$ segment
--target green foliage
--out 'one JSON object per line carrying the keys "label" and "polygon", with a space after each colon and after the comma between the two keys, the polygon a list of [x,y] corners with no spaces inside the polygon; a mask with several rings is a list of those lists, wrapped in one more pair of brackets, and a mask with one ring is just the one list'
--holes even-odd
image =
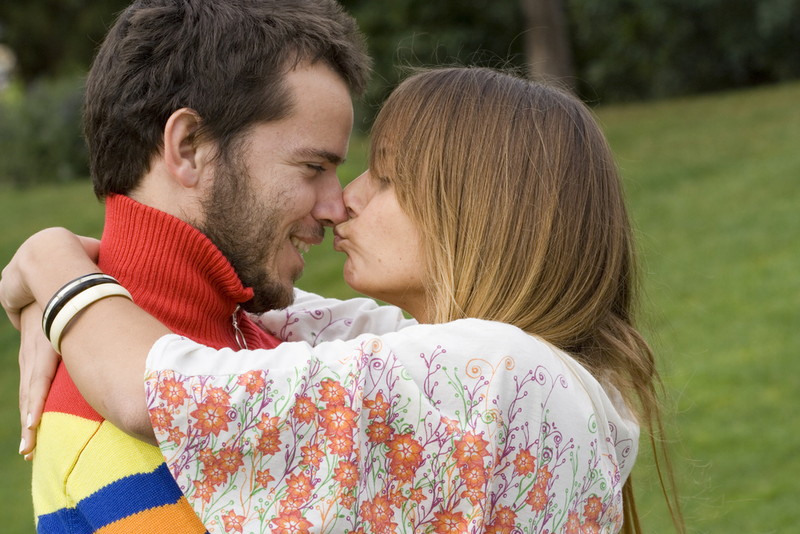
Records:
{"label": "green foliage", "polygon": [[17,56],[18,73],[26,84],[41,78],[48,78],[85,72],[92,58],[95,48],[101,41],[119,11],[129,4],[130,0],[29,0],[21,1],[7,0],[0,3],[0,41],[10,46]]}
{"label": "green foliage", "polygon": [[800,3],[794,0],[611,0],[567,0],[575,57],[583,94],[590,99],[610,100],[626,100],[670,96],[781,81],[800,77]]}
{"label": "green foliage", "polygon": [[371,125],[379,105],[403,77],[416,67],[447,64],[480,64],[486,66],[507,66],[520,67],[525,64],[523,35],[525,28],[519,0],[445,0],[433,2],[426,0],[395,0],[388,2],[369,0],[341,0],[342,4],[358,21],[360,27],[367,36],[371,55],[374,59],[375,76],[363,104],[359,106],[356,127],[364,131]]}
{"label": "green foliage", "polygon": [[24,186],[47,182],[61,182],[88,177],[88,152],[81,133],[81,113],[83,97],[82,81],[73,77],[58,80],[37,82],[17,98],[6,98],[0,101],[0,155],[0,183]]}

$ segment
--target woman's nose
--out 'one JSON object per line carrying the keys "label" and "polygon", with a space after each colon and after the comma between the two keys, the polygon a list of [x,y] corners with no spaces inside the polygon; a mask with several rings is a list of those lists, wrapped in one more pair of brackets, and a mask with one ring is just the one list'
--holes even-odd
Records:
{"label": "woman's nose", "polygon": [[343,200],[347,213],[350,218],[357,217],[365,205],[365,201],[366,187],[369,181],[369,171],[365,171],[348,185],[343,192]]}

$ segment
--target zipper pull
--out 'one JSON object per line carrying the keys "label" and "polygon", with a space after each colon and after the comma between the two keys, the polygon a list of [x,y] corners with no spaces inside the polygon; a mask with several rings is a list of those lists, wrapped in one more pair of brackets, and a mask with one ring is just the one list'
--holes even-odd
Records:
{"label": "zipper pull", "polygon": [[239,349],[243,349],[247,350],[247,345],[246,340],[243,333],[239,327],[237,315],[241,308],[238,304],[232,316],[232,324],[235,332],[235,336]]}

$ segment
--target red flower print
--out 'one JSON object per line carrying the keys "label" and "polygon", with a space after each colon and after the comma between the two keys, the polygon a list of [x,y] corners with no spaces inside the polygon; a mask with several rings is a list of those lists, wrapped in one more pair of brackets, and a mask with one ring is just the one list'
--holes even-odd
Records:
{"label": "red flower print", "polygon": [[202,471],[205,476],[204,482],[205,482],[211,486],[217,486],[226,482],[227,482],[230,472],[225,469],[217,462],[203,468]]}
{"label": "red flower print", "polygon": [[355,411],[348,407],[341,405],[335,405],[320,412],[322,420],[320,424],[325,430],[325,435],[329,437],[340,436],[351,436],[355,425],[354,420],[357,415]]}
{"label": "red flower print", "polygon": [[255,425],[260,430],[264,431],[265,433],[271,431],[279,431],[279,424],[280,420],[279,417],[271,417],[266,414],[262,414],[260,422]]}
{"label": "red flower print", "polygon": [[416,469],[409,465],[403,464],[390,464],[390,472],[395,478],[398,482],[402,483],[414,481],[413,480],[416,474]]}
{"label": "red flower print", "polygon": [[335,436],[330,439],[328,444],[330,452],[341,457],[347,457],[353,452],[354,442],[350,436]]}
{"label": "red flower print", "polygon": [[482,465],[478,466],[473,466],[460,469],[460,475],[465,482],[468,488],[479,488],[485,485],[487,479],[486,475],[486,471]]}
{"label": "red flower print", "polygon": [[283,510],[278,517],[274,518],[271,522],[273,526],[273,531],[282,534],[305,534],[309,533],[309,527],[314,525],[304,518],[301,514],[299,510],[290,510],[292,511]]}
{"label": "red flower print", "polygon": [[525,502],[530,505],[535,512],[541,512],[547,504],[546,488],[538,484],[535,484],[533,490],[529,491]]}
{"label": "red flower print", "polygon": [[286,482],[288,488],[287,491],[289,498],[296,504],[307,500],[313,489],[312,483],[310,478],[307,474],[300,472],[302,473],[290,475]]}
{"label": "red flower print", "polygon": [[353,490],[345,490],[340,493],[339,497],[339,501],[340,505],[346,508],[351,508],[356,501]]}
{"label": "red flower print", "polygon": [[372,527],[371,531],[381,534],[394,533],[398,524],[391,521],[394,515],[389,499],[386,496],[378,495],[373,500],[364,502],[361,508],[360,513],[362,520],[369,522]]}
{"label": "red flower print", "polygon": [[467,432],[461,439],[456,442],[456,449],[454,456],[457,461],[457,467],[461,468],[467,466],[479,466],[483,467],[483,458],[491,455],[487,449],[488,442],[484,440],[481,435],[476,435],[472,432]]}
{"label": "red flower print", "polygon": [[420,488],[412,488],[410,491],[409,500],[413,501],[418,504],[425,500],[424,491]]}
{"label": "red flower print", "polygon": [[175,380],[175,379],[171,377],[162,381],[158,386],[158,390],[160,398],[166,401],[167,405],[176,408],[182,405],[184,400],[188,398],[189,396],[182,383]]}
{"label": "red flower print", "polygon": [[421,454],[423,448],[415,438],[412,433],[404,433],[387,442],[390,451],[386,455],[390,461],[390,471],[399,481],[408,481],[412,480],[416,470],[421,464],[423,460]]}
{"label": "red flower print", "polygon": [[483,490],[479,487],[468,487],[461,495],[462,498],[466,499],[475,506],[481,503],[486,499],[486,495]]}
{"label": "red flower print", "polygon": [[517,515],[510,507],[501,505],[495,510],[493,519],[492,523],[500,525],[507,527],[514,527],[516,523],[516,517]]}
{"label": "red flower print", "polygon": [[278,505],[278,509],[279,509],[281,513],[286,513],[291,512],[298,511],[303,503],[301,502],[296,502],[288,498],[283,500],[279,501]]}
{"label": "red flower print", "polygon": [[214,486],[205,482],[195,480],[193,483],[196,491],[195,496],[201,498],[204,503],[208,504],[213,496],[214,490]]}
{"label": "red flower print", "polygon": [[296,396],[296,402],[292,409],[292,413],[300,422],[308,424],[314,421],[317,411],[317,407],[308,396]]}
{"label": "red flower print", "polygon": [[601,530],[599,524],[594,520],[587,520],[581,527],[580,534],[600,534]]}
{"label": "red flower print", "polygon": [[230,510],[228,514],[222,516],[224,525],[225,532],[230,532],[235,531],[241,533],[243,532],[242,522],[246,519],[242,516],[236,515],[234,511]]}
{"label": "red flower print", "polygon": [[169,435],[168,442],[173,442],[174,444],[179,446],[183,438],[185,438],[186,434],[181,432],[179,427],[174,427],[169,430]]}
{"label": "red flower print", "polygon": [[246,391],[252,396],[256,395],[259,392],[265,387],[265,381],[263,377],[263,371],[257,371],[253,370],[246,373],[238,378],[238,384],[242,386],[246,386]]}
{"label": "red flower print", "polygon": [[536,468],[535,461],[536,463],[536,458],[530,453],[529,449],[521,449],[513,462],[515,467],[516,472],[524,476],[534,472]]}
{"label": "red flower print", "polygon": [[201,462],[206,466],[216,463],[217,458],[213,450],[209,447],[202,449],[198,452],[198,457]]}
{"label": "red flower print", "polygon": [[535,483],[542,486],[546,488],[553,475],[550,472],[548,466],[545,466],[537,471],[536,479]]}
{"label": "red flower print", "polygon": [[597,520],[602,512],[603,506],[601,498],[596,495],[593,495],[588,498],[587,504],[584,507],[584,514],[587,520]]}
{"label": "red flower print", "polygon": [[463,512],[443,511],[445,512],[434,512],[435,519],[433,523],[434,527],[434,532],[438,534],[460,534],[467,531],[468,521],[467,519],[463,517]]}
{"label": "red flower print", "polygon": [[151,421],[156,429],[162,431],[168,431],[171,427],[173,419],[173,416],[164,408],[159,407],[154,409],[150,412]]}
{"label": "red flower print", "polygon": [[221,388],[213,387],[209,387],[205,394],[204,400],[206,403],[215,404],[226,408],[230,408],[230,395]]}
{"label": "red flower print", "polygon": [[369,437],[369,442],[376,443],[384,443],[392,437],[393,431],[391,427],[385,423],[381,422],[373,422],[367,428],[366,432]]}
{"label": "red flower print", "polygon": [[319,468],[321,461],[325,454],[318,444],[309,444],[301,447],[302,457],[301,465],[310,466],[317,468]]}
{"label": "red flower print", "polygon": [[231,474],[235,472],[239,467],[243,466],[242,453],[238,448],[234,448],[234,446],[227,447],[218,453],[218,465],[224,470]]}
{"label": "red flower print", "polygon": [[406,499],[404,497],[401,491],[397,490],[391,490],[388,492],[388,496],[391,503],[395,508],[401,508]]}
{"label": "red flower print", "polygon": [[442,424],[446,425],[446,431],[447,435],[451,435],[455,433],[457,434],[461,434],[458,421],[456,421],[444,416],[441,416],[440,420]]}
{"label": "red flower print", "polygon": [[384,398],[381,392],[378,392],[373,400],[366,398],[363,401],[363,407],[370,409],[368,418],[371,419],[378,417],[385,419],[390,408],[390,404],[384,401]]}
{"label": "red flower print", "polygon": [[565,526],[565,534],[580,534],[581,524],[577,512],[569,512],[567,522]]}
{"label": "red flower print", "polygon": [[358,468],[353,463],[345,461],[341,461],[334,471],[335,475],[334,480],[338,481],[342,486],[348,489],[351,489],[355,487],[358,481],[359,474],[358,473]]}
{"label": "red flower print", "polygon": [[326,379],[321,382],[321,385],[320,393],[322,401],[331,406],[343,404],[346,397],[346,390],[341,386],[339,382],[330,379]]}
{"label": "red flower print", "polygon": [[228,429],[227,423],[231,421],[227,414],[227,410],[224,406],[213,403],[199,403],[197,410],[191,412],[190,416],[196,420],[192,425],[195,429],[199,430],[201,436],[206,436],[211,433],[218,437],[220,431]]}
{"label": "red flower print", "polygon": [[266,456],[273,455],[279,452],[281,443],[280,436],[280,431],[272,430],[261,435],[255,448],[262,454]]}
{"label": "red flower print", "polygon": [[266,488],[269,482],[276,480],[270,474],[269,468],[264,470],[260,470],[256,472],[256,477],[255,477],[257,484],[263,488]]}

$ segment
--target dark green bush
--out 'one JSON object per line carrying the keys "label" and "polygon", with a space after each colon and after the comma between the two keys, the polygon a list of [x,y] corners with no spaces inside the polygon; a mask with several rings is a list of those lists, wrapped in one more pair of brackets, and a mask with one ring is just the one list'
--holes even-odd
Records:
{"label": "dark green bush", "polygon": [[83,80],[72,78],[38,82],[30,87],[20,99],[0,99],[0,182],[20,186],[49,182],[60,182],[89,177],[88,153],[81,131],[81,115],[83,96]]}
{"label": "dark green bush", "polygon": [[800,1],[791,0],[567,0],[578,73],[582,83],[581,90],[585,97],[606,101],[664,97],[777,82],[800,77]]}

